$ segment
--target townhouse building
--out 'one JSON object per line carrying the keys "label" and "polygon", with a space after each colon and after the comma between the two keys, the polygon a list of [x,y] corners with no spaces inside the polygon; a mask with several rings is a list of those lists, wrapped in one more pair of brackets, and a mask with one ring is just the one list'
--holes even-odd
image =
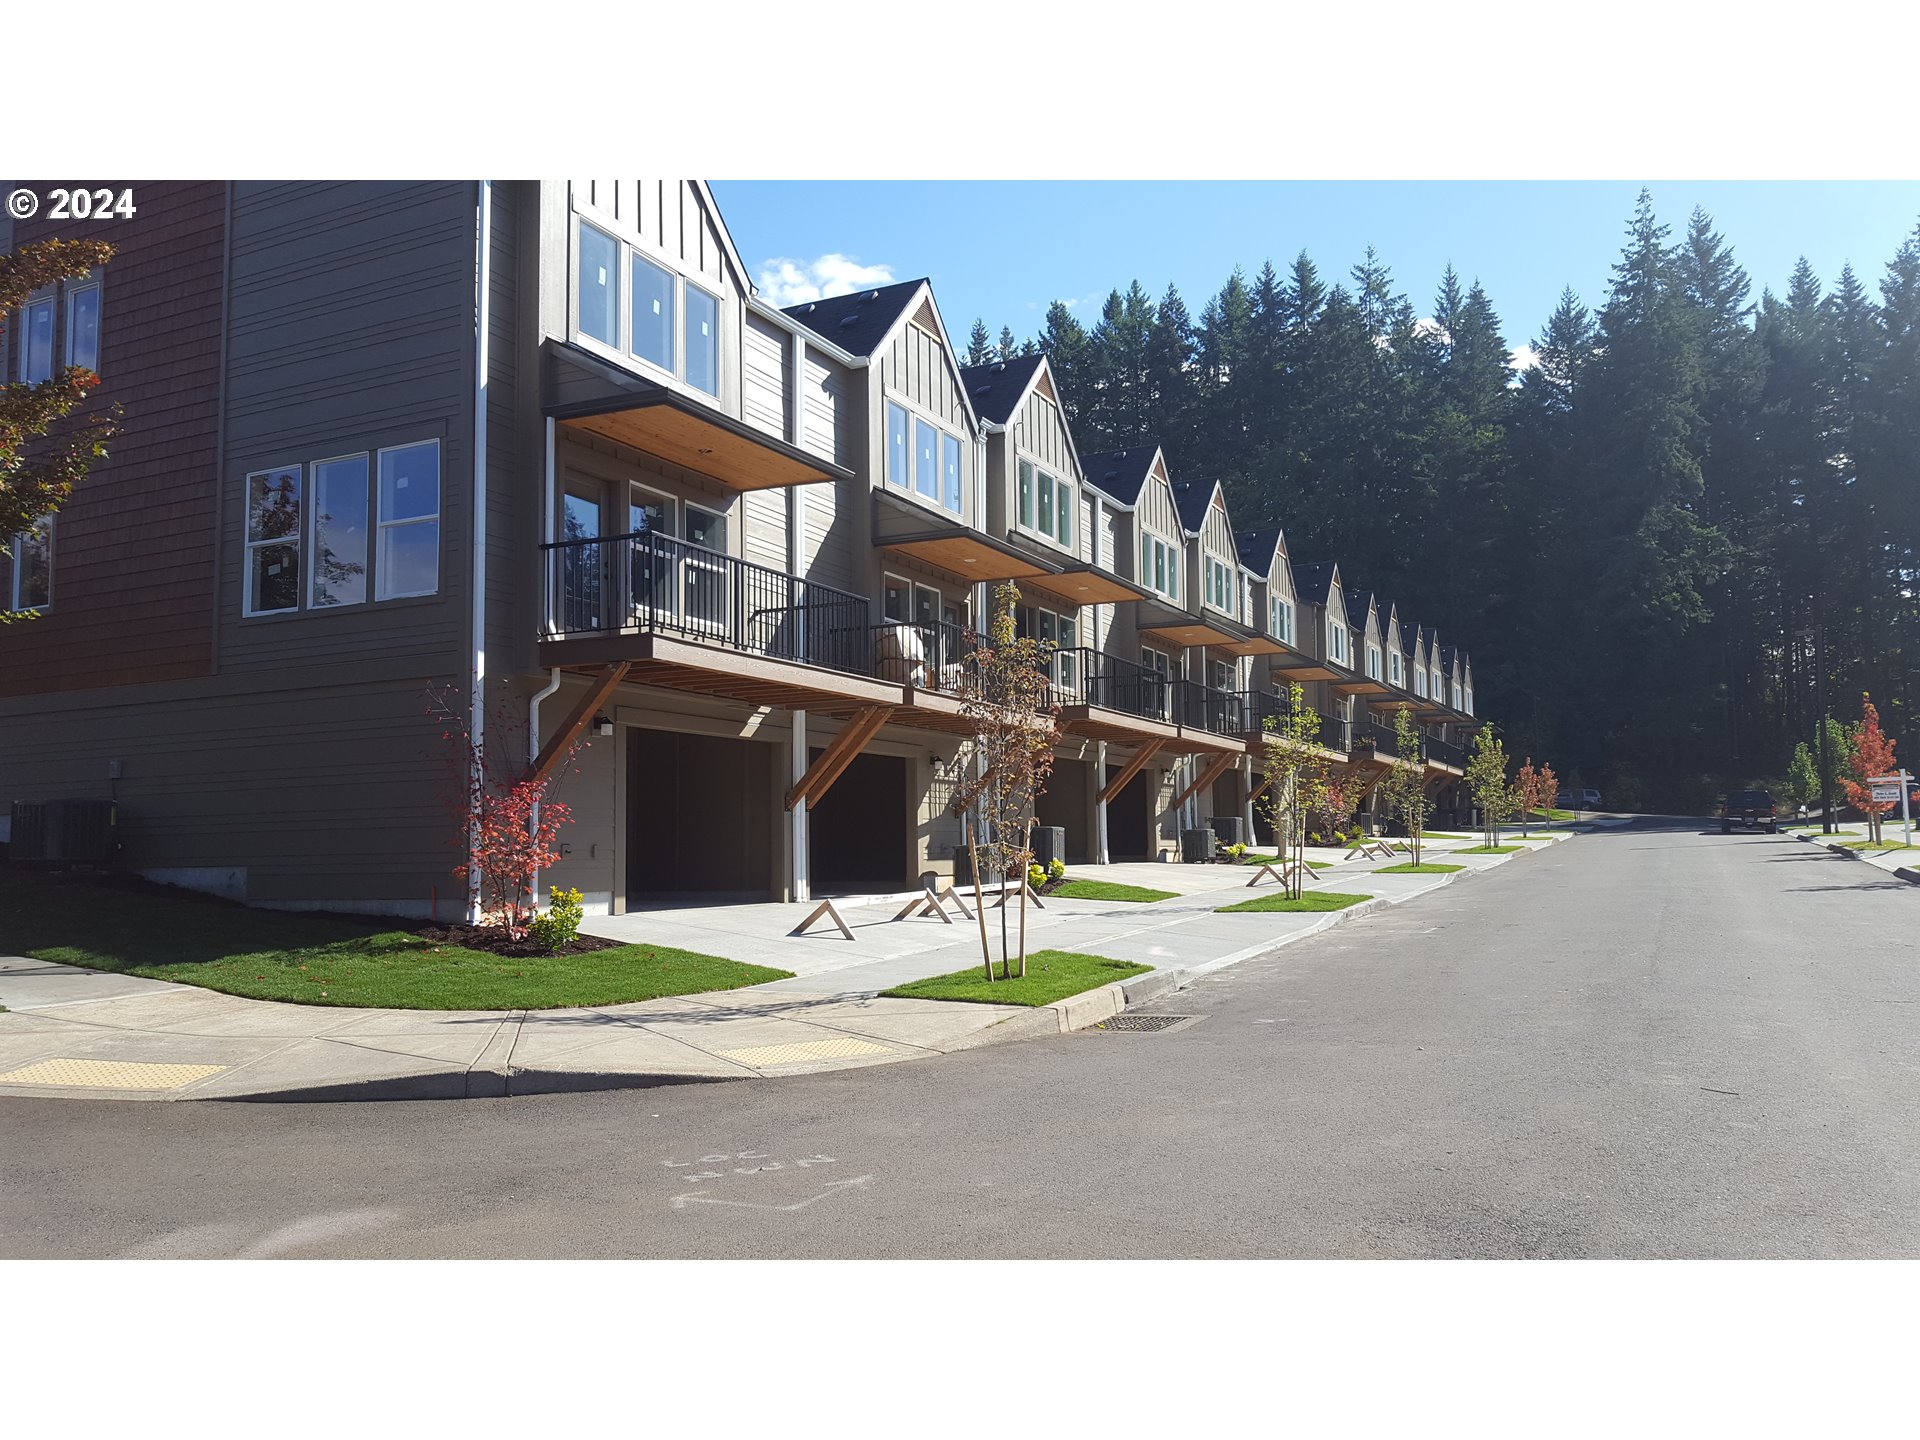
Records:
{"label": "townhouse building", "polygon": [[[112,800],[120,865],[255,904],[447,917],[465,910],[463,833],[447,801],[457,757],[428,697],[453,695],[469,724],[515,773],[553,774],[573,817],[548,884],[578,886],[595,913],[692,896],[802,900],[821,892],[899,890],[952,871],[963,834],[953,795],[974,759],[958,692],[961,664],[998,582],[1020,587],[1020,628],[1048,644],[1060,739],[1039,819],[1064,831],[1069,861],[1179,857],[1183,831],[1254,828],[1262,723],[1297,679],[1329,720],[1323,743],[1343,765],[1377,766],[1381,714],[1405,704],[1440,745],[1473,725],[1467,658],[1369,600],[1350,610],[1336,566],[1293,567],[1279,531],[1236,535],[1219,484],[1177,474],[1157,446],[1081,456],[1044,356],[962,367],[926,279],[776,309],[759,296],[708,188],[697,181],[141,184],[137,214],[112,226],[113,262],[8,316],[1,362],[14,379],[88,363],[124,433],[52,524],[16,542],[0,596],[37,618],[0,628],[0,801]],[[0,220],[0,252],[61,232],[51,222]]]}

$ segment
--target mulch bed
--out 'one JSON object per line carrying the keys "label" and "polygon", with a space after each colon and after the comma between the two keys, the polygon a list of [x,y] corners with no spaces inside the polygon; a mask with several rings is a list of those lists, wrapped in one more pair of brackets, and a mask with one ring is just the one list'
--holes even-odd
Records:
{"label": "mulch bed", "polygon": [[619,947],[622,942],[584,935],[577,936],[572,942],[550,951],[543,949],[529,939],[512,940],[496,928],[460,925],[427,925],[413,928],[412,933],[439,944],[447,944],[513,958],[542,958],[562,954],[578,954]]}

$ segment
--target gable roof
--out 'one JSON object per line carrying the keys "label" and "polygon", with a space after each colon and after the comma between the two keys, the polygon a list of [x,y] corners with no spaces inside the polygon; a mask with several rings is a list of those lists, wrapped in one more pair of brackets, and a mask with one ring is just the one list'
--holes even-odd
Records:
{"label": "gable roof", "polygon": [[735,244],[716,198],[707,181],[693,180],[693,185],[700,201],[708,210],[727,257],[737,275],[741,293],[749,297],[753,296],[756,288]]}
{"label": "gable roof", "polygon": [[1187,535],[1197,535],[1201,533],[1208,509],[1214,496],[1220,489],[1219,481],[1204,483],[1184,479],[1172,485],[1177,512]]}
{"label": "gable roof", "polygon": [[1373,605],[1373,598],[1371,594],[1360,595],[1354,592],[1347,592],[1345,596],[1347,615],[1351,628],[1360,631],[1366,631],[1368,624],[1368,617]]}
{"label": "gable roof", "polygon": [[882,345],[918,293],[930,283],[924,277],[878,288],[807,302],[785,308],[783,312],[853,354],[869,357]]}
{"label": "gable roof", "polygon": [[1235,532],[1233,538],[1242,564],[1264,576],[1271,576],[1282,532],[1276,527],[1263,530]]}
{"label": "gable roof", "polygon": [[1456,647],[1450,646],[1441,646],[1439,652],[1442,668],[1449,672],[1453,669],[1458,652]]}
{"label": "gable roof", "polygon": [[1082,469],[1086,479],[1102,491],[1129,508],[1136,505],[1159,448],[1155,442],[1145,441],[1122,450],[1099,453],[1082,457]]}
{"label": "gable roof", "polygon": [[1312,563],[1308,564],[1296,564],[1292,567],[1297,595],[1316,605],[1325,607],[1337,572],[1337,563]]}
{"label": "gable roof", "polygon": [[992,424],[1005,426],[1020,407],[1045,361],[1045,355],[1038,354],[962,368],[961,377],[978,415]]}
{"label": "gable roof", "polygon": [[1402,622],[1401,629],[1402,651],[1411,658],[1424,642],[1424,632],[1421,626]]}

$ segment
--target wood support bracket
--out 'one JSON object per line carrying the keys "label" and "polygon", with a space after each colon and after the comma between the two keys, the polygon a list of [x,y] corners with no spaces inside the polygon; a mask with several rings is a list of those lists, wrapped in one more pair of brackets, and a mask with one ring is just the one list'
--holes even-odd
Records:
{"label": "wood support bracket", "polygon": [[1106,804],[1124,788],[1134,777],[1140,773],[1161,749],[1163,742],[1157,738],[1148,741],[1138,749],[1122,768],[1097,794],[1097,803]]}
{"label": "wood support bracket", "polygon": [[1238,762],[1240,755],[1228,753],[1218,755],[1203,773],[1174,798],[1169,808],[1176,808],[1197,793],[1210,787]]}
{"label": "wood support bracket", "polygon": [[790,788],[785,799],[785,808],[791,812],[802,799],[815,806],[851,762],[887,721],[894,707],[882,705],[863,708],[848,722],[809,767],[803,777]]}
{"label": "wood support bracket", "polygon": [[543,780],[555,767],[562,756],[606,700],[625,679],[632,666],[624,662],[608,666],[598,674],[586,693],[566,719],[545,742],[538,756],[529,767],[524,778],[531,781]]}

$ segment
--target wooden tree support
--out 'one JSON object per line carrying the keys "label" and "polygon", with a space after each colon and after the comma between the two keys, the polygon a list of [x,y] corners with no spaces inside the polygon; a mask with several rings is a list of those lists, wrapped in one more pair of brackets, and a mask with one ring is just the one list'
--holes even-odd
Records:
{"label": "wooden tree support", "polygon": [[1242,758],[1235,753],[1226,753],[1217,756],[1202,774],[1175,797],[1168,808],[1177,808],[1193,795],[1209,788]]}
{"label": "wooden tree support", "polygon": [[1163,743],[1160,739],[1151,739],[1140,747],[1121,769],[1098,793],[1096,799],[1099,804],[1107,803],[1141,772],[1160,750]]}
{"label": "wooden tree support", "polygon": [[[1389,842],[1376,838],[1370,838],[1350,847],[1344,859],[1369,856],[1390,860],[1395,857],[1396,851]],[[1404,849],[1398,853],[1411,853]]]}
{"label": "wooden tree support", "polygon": [[1302,861],[1290,860],[1283,864],[1269,863],[1261,865],[1247,884],[1249,888],[1255,886],[1264,878],[1270,878],[1285,886],[1290,875],[1297,871],[1301,874],[1303,881],[1314,878],[1311,871]]}
{"label": "wooden tree support", "polygon": [[790,934],[796,936],[803,935],[818,921],[823,917],[830,918],[847,941],[855,941],[856,937],[838,913],[831,900],[822,900]]}
{"label": "wooden tree support", "polygon": [[890,717],[893,707],[883,705],[862,708],[840,731],[787,793],[784,807],[791,812],[803,798],[811,805],[816,805],[853,760]]}
{"label": "wooden tree support", "polygon": [[1002,908],[1010,899],[1018,897],[1022,888],[1026,890],[1027,896],[1035,907],[1044,910],[1046,906],[1037,892],[1030,883],[1024,881],[1017,885],[1002,884],[997,897],[988,908]]}
{"label": "wooden tree support", "polygon": [[523,778],[529,781],[538,781],[546,777],[606,700],[624,680],[631,669],[631,663],[623,662],[606,667],[596,678],[575,708],[547,740]]}

